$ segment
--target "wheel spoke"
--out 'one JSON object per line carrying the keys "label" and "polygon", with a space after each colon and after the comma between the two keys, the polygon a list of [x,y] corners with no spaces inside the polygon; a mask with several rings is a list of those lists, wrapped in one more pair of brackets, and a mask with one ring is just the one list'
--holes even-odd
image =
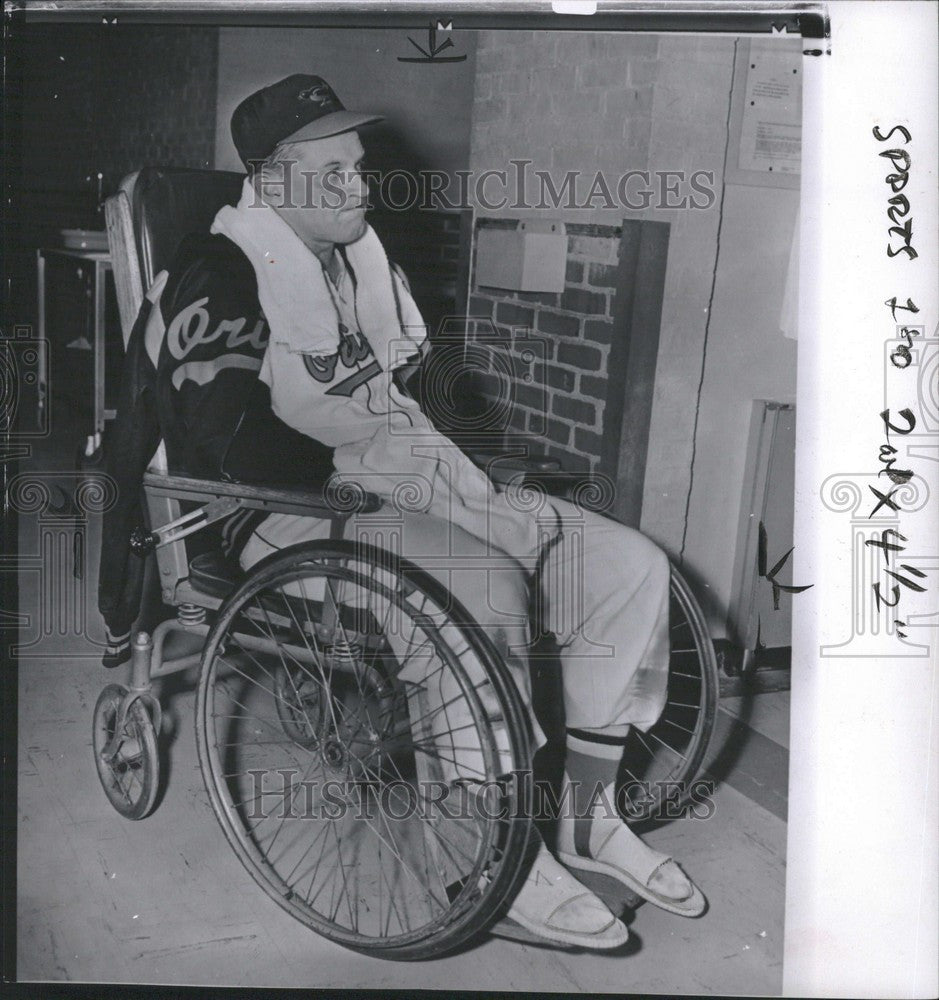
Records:
{"label": "wheel spoke", "polygon": [[650,758],[654,758],[655,755],[654,752],[648,745],[643,738],[643,734],[638,730],[633,730],[635,734],[637,739],[643,746],[649,754]]}
{"label": "wheel spoke", "polygon": [[660,721],[663,724],[670,725],[679,730],[693,736],[694,734],[693,730],[687,729],[687,728],[676,723],[672,720],[663,717]]}
{"label": "wheel spoke", "polygon": [[687,761],[687,757],[683,755],[676,749],[665,742],[653,732],[646,734],[650,736],[654,739],[663,747],[670,752],[681,758],[683,761]]}

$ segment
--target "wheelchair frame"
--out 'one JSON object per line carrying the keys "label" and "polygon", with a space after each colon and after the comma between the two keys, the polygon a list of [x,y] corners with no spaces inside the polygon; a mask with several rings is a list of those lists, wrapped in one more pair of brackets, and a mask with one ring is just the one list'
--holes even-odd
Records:
{"label": "wheelchair frame", "polygon": [[[383,505],[379,498],[346,484],[344,495],[226,483],[147,472],[143,486],[150,523],[159,526],[149,533],[138,532],[131,543],[140,556],[155,550],[163,600],[177,608],[177,615],[160,623],[150,635],[142,631],[133,637],[129,685],[108,685],[102,692],[95,710],[95,752],[99,776],[111,804],[126,818],[142,819],[152,810],[160,784],[156,740],[161,728],[162,709],[152,690],[152,680],[202,664],[197,730],[204,707],[204,675],[208,666],[213,627],[207,621],[207,611],[221,613],[264,563],[253,568],[240,589],[224,598],[193,586],[183,539],[241,508],[330,519],[329,541],[308,544],[308,550],[352,543],[341,542],[345,523],[356,513],[373,513]],[[392,959],[421,959],[446,951],[490,927],[519,886],[531,819],[508,831],[513,847],[493,862],[499,881],[497,898],[485,893],[462,906],[449,929],[444,925],[438,937],[386,948],[381,940],[366,945],[341,929],[321,928],[306,914],[290,911],[309,926],[350,947]],[[685,583],[673,569],[672,598],[678,598],[692,626],[692,637],[700,663],[700,706],[676,700],[682,721],[691,724],[688,710],[697,709],[692,730],[672,720],[671,725],[688,733],[689,754],[682,765],[685,777],[694,777],[707,749],[716,709],[717,673],[713,647],[703,630],[703,619]],[[116,780],[110,788],[107,779],[128,741],[143,758],[146,771],[139,796],[133,802]],[[198,742],[204,780],[217,816],[233,848],[261,887],[284,908],[292,909],[255,870],[223,818],[217,788],[213,791],[203,750]],[[309,669],[317,665],[310,649],[297,644],[284,645],[238,631],[236,640],[243,649],[265,654],[287,650],[291,660]],[[164,655],[166,640],[174,630],[211,640],[201,651],[167,659]],[[323,626],[310,624],[324,638],[335,629],[341,613],[338,603],[328,608],[325,600]],[[490,674],[506,673],[493,646],[480,638]],[[525,715],[518,694],[510,680],[506,713],[520,721]],[[671,818],[689,796],[685,790],[677,798],[665,796]],[[536,940],[522,929],[506,928],[503,920],[501,934],[521,940]],[[275,703],[283,732],[296,743],[299,737],[284,721],[280,703]],[[672,668],[685,692],[692,674]],[[181,516],[180,504],[187,501],[201,506]],[[528,802],[532,791],[527,788],[513,792]],[[462,900],[468,890],[463,886],[457,898]],[[652,813],[652,802],[646,804],[646,813]]]}

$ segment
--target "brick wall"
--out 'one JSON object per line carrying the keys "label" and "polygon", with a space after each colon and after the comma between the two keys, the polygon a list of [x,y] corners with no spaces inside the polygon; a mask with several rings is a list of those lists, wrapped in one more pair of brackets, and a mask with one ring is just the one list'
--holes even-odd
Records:
{"label": "brick wall", "polygon": [[[569,169],[602,174],[613,181],[629,170],[712,171],[715,191],[720,192],[734,46],[733,38],[582,32],[480,31],[470,167],[475,171],[504,168],[513,157],[532,160],[531,170],[548,170],[558,184]],[[668,222],[671,227],[641,529],[674,553],[681,544],[691,469],[695,413],[693,398],[701,367],[712,277],[717,257],[718,211],[669,209],[652,204],[647,209],[609,208],[597,203],[594,207],[514,211],[511,215],[559,218],[566,222],[617,227],[629,218]],[[581,466],[594,466],[603,402],[588,390],[599,390],[600,372],[579,371],[568,402],[557,404],[572,413],[575,401],[594,407],[597,419],[577,433],[571,422],[567,444],[552,442],[555,451],[564,447]],[[582,327],[600,318],[589,312],[581,316]],[[613,251],[609,260],[600,255],[593,264],[615,262]],[[499,215],[477,205],[480,216]]]}
{"label": "brick wall", "polygon": [[[510,386],[490,381],[482,386],[490,397],[506,393],[512,404],[508,417],[510,431],[524,435],[530,447],[559,458],[566,469],[595,469],[599,460],[606,385],[607,360],[613,331],[612,315],[617,255],[621,231],[619,227],[570,224],[569,228],[565,285],[563,293],[511,292],[482,285],[472,289],[469,312],[475,320],[492,321],[496,334],[495,347],[513,357],[510,365],[495,365],[497,370],[511,371]],[[525,352],[534,349],[535,361],[526,360]],[[485,218],[480,225],[494,224]]]}
{"label": "brick wall", "polygon": [[[503,168],[512,159],[531,158],[533,169],[544,169],[560,179],[567,170],[600,171],[613,178],[626,170],[647,168],[651,135],[654,86],[659,67],[658,36],[600,32],[479,31],[477,43],[477,68],[470,167],[475,171]],[[593,207],[584,209],[536,210],[527,214],[557,216],[569,221],[617,224],[624,213]]]}
{"label": "brick wall", "polygon": [[113,190],[123,175],[143,164],[153,164],[211,169],[214,158],[218,45],[218,28],[183,26],[134,26],[104,34],[100,56],[102,90],[95,121],[95,159],[105,176],[106,190]]}

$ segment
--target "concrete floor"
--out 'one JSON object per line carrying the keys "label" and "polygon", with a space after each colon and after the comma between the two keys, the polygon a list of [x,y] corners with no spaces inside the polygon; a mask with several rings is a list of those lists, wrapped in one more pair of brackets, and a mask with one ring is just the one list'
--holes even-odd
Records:
{"label": "concrete floor", "polygon": [[[70,541],[58,565],[41,555],[39,535],[57,530],[47,516],[21,514],[21,611],[32,614],[19,663],[18,979],[22,980],[303,987],[362,987],[774,995],[781,990],[786,820],[787,692],[732,700],[723,708],[709,767],[721,779],[713,796],[714,814],[706,820],[687,819],[660,825],[646,835],[647,842],[679,859],[709,898],[709,911],[697,921],[676,917],[647,904],[626,915],[632,939],[621,951],[607,954],[556,950],[491,937],[465,953],[431,963],[401,964],[368,958],[331,944],[302,927],[261,892],[224,841],[206,797],[195,751],[192,684],[179,679],[164,706],[169,747],[165,792],[155,813],[141,822],[126,821],[110,808],[98,783],[91,751],[91,717],[95,699],[104,684],[125,680],[125,670],[104,671],[95,644],[104,632],[95,607],[98,515],[88,517],[84,579],[72,577]],[[55,481],[72,490],[77,482],[65,474]],[[71,605],[68,621],[51,611]],[[48,469],[50,455],[35,465]]]}

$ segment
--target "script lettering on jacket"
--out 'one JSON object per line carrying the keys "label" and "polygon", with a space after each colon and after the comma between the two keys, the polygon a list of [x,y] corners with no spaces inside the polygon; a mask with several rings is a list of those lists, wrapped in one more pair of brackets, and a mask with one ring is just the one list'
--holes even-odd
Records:
{"label": "script lettering on jacket", "polygon": [[[340,346],[336,353],[326,356],[303,355],[303,359],[307,371],[318,383],[329,384],[335,379],[337,364],[341,363],[345,369],[355,369],[354,373],[326,391],[326,395],[351,396],[355,389],[379,374],[381,369],[374,357],[371,346],[363,336],[351,334],[345,326],[340,323]],[[371,357],[371,362],[364,367],[359,367],[359,363]]]}
{"label": "script lettering on jacket", "polygon": [[261,354],[266,348],[270,333],[266,320],[261,316],[250,331],[244,331],[247,320],[243,317],[232,320],[221,320],[213,331],[209,332],[210,317],[205,307],[208,296],[194,301],[175,315],[167,329],[166,340],[167,347],[174,358],[181,360],[199,346],[218,340],[227,334],[224,347],[229,350],[248,345]]}

